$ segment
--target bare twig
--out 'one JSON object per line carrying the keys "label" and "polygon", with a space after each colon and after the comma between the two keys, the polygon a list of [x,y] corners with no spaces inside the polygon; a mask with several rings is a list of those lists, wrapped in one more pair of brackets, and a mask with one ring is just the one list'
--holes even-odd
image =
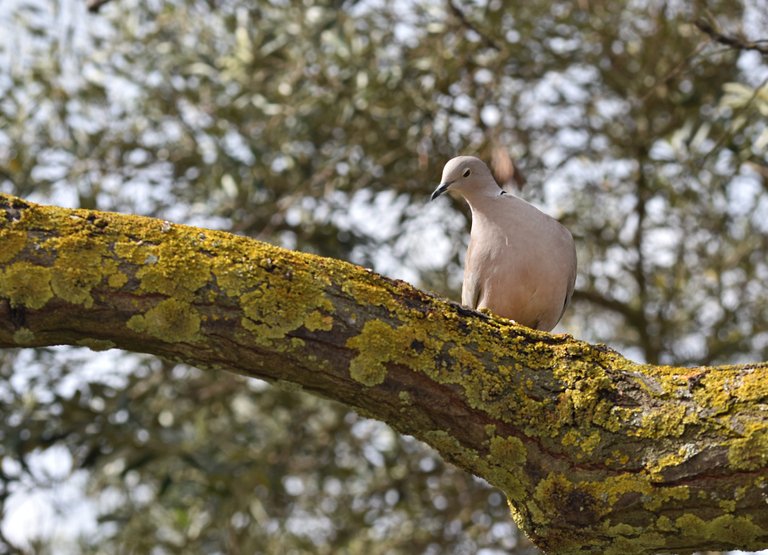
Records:
{"label": "bare twig", "polygon": [[464,27],[478,35],[487,46],[497,51],[501,51],[501,47],[491,38],[477,28],[475,24],[470,21],[460,7],[452,0],[447,0],[447,3],[450,10],[459,20]]}
{"label": "bare twig", "polygon": [[111,0],[87,0],[87,8],[90,13],[98,13],[103,5],[107,4]]}
{"label": "bare twig", "polygon": [[702,18],[695,21],[694,24],[697,28],[707,35],[714,41],[738,50],[749,50],[756,51],[768,57],[768,40],[764,40],[750,41],[743,37],[724,33],[715,23]]}

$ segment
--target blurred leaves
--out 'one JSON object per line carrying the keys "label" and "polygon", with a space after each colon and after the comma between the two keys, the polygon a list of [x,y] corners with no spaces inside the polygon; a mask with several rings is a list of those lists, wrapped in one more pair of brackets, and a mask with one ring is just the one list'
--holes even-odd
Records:
{"label": "blurred leaves", "polygon": [[[604,342],[638,359],[676,364],[706,364],[768,358],[767,109],[765,59],[711,40],[694,25],[705,15],[715,17],[719,27],[754,42],[768,38],[764,1],[679,3],[594,0],[514,2],[362,1],[121,0],[108,3],[91,16],[81,0],[13,0],[0,8],[0,190],[45,202],[132,212],[235,231],[299,249],[344,258],[457,298],[467,234],[467,213],[461,206],[426,202],[445,160],[460,152],[513,162],[529,182],[522,194],[564,221],[578,240],[580,270],[574,305],[566,314],[565,329],[587,340]],[[514,530],[502,495],[444,464],[426,447],[335,405],[303,394],[133,355],[59,349],[2,353],[0,499],[5,520],[0,543],[12,544],[13,495],[56,488],[62,473],[41,472],[35,461],[60,460],[71,477],[85,476],[99,525],[73,552],[399,553],[533,552]],[[66,534],[55,529],[34,539],[34,552],[54,552]]]}

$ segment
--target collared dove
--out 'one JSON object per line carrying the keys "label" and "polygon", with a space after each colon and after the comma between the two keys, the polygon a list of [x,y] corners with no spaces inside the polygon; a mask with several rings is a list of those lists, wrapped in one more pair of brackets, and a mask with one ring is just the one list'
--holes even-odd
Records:
{"label": "collared dove", "polygon": [[502,190],[483,161],[473,156],[459,156],[448,161],[444,168],[441,182],[431,196],[432,201],[447,191],[458,193],[466,200],[471,210],[472,222],[469,246],[466,257],[461,303],[474,309],[485,309],[529,327],[548,331],[555,327],[565,311],[573,292],[576,274],[576,255],[574,241],[569,231],[558,222],[525,201]]}

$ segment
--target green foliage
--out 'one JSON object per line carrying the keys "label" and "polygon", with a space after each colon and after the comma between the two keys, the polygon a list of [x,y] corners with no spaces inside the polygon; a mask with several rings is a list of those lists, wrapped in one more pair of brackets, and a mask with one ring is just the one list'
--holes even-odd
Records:
{"label": "green foliage", "polygon": [[[711,42],[691,23],[706,10],[726,26],[738,26],[751,5],[713,0],[684,7],[660,1],[455,2],[461,15],[446,2],[403,2],[394,7],[373,1],[114,0],[93,16],[80,3],[19,0],[0,10],[0,189],[36,200],[133,212],[228,229],[300,249],[352,260],[456,297],[466,239],[465,212],[426,203],[444,161],[460,151],[489,158],[494,148],[506,148],[530,179],[524,195],[546,206],[566,223],[577,238],[581,266],[574,305],[566,315],[564,329],[652,362],[704,364],[768,357],[766,199],[768,116],[764,60]],[[516,539],[500,495],[443,464],[426,448],[319,399],[133,356],[111,357],[112,369],[84,375],[85,353],[3,353],[0,500],[35,477],[26,462],[48,447],[65,445],[75,468],[88,471],[90,493],[99,500],[100,532],[81,546],[81,552],[240,552],[473,552],[485,546],[526,553],[525,541]],[[766,21],[749,21],[756,38],[768,38]],[[19,380],[20,364],[38,369],[28,381]],[[103,380],[119,367],[120,379]]]}

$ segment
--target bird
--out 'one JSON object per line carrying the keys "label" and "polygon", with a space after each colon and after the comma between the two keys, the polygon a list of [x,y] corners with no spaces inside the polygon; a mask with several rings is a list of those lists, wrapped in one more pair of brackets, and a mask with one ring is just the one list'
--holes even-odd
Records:
{"label": "bird", "polygon": [[447,192],[461,196],[469,205],[472,218],[469,244],[466,256],[462,292],[462,304],[476,310],[485,310],[533,329],[551,331],[559,322],[568,306],[574,290],[577,263],[575,245],[572,235],[562,224],[524,200],[502,189],[497,183],[487,165],[479,158],[472,156],[457,156],[444,165],[441,181],[430,197],[432,201]]}

